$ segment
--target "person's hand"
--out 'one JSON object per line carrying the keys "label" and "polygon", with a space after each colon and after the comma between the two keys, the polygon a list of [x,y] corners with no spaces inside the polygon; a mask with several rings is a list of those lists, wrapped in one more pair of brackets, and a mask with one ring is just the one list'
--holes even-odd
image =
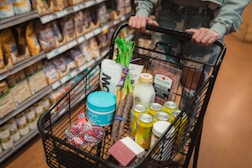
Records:
{"label": "person's hand", "polygon": [[146,24],[149,24],[154,26],[158,26],[158,23],[155,21],[154,21],[147,17],[143,16],[131,16],[128,23],[131,28],[139,29],[144,30],[145,30],[146,26]]}
{"label": "person's hand", "polygon": [[215,41],[220,39],[220,38],[219,34],[214,31],[207,28],[201,28],[197,29],[188,29],[184,31],[190,34],[192,34],[192,40],[198,43],[206,45],[210,45],[214,43]]}

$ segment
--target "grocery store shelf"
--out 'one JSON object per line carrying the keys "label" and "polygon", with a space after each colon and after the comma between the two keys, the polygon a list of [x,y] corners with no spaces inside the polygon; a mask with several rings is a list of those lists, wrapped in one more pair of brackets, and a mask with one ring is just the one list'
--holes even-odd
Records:
{"label": "grocery store shelf", "polygon": [[93,30],[85,34],[84,35],[77,38],[76,39],[69,42],[60,47],[57,48],[51,51],[46,53],[46,55],[47,59],[51,59],[59,55],[85,41],[105,31],[114,26],[115,26],[121,22],[125,21],[128,17],[132,15],[134,13],[130,13],[125,16],[124,16],[117,20],[114,20],[110,21],[104,25]]}
{"label": "grocery store shelf", "polygon": [[28,21],[36,18],[39,18],[39,15],[37,11],[36,10],[22,14],[16,15],[11,17],[5,18],[0,20],[0,30],[11,27],[12,26]]}
{"label": "grocery store shelf", "polygon": [[76,12],[87,8],[93,6],[102,2],[107,1],[105,0],[89,0],[84,2],[73,6],[70,6],[60,11],[45,15],[40,17],[41,22],[44,24],[52,21],[63,17],[65,16]]}
{"label": "grocery store shelf", "polygon": [[1,117],[0,124],[0,125],[4,124],[4,123],[18,114],[27,108],[35,103],[41,99],[45,96],[49,94],[52,90],[52,87],[51,86],[47,86],[47,87],[41,90],[27,99],[23,102],[18,105],[14,110],[6,115],[2,118]]}
{"label": "grocery store shelf", "polygon": [[15,73],[35,63],[45,58],[46,58],[46,54],[43,52],[41,52],[41,53],[35,56],[31,56],[30,58],[26,59],[21,62],[14,65],[14,68],[5,73],[0,75],[0,80],[2,80]]}
{"label": "grocery store shelf", "polygon": [[30,131],[27,135],[23,136],[17,141],[16,141],[12,147],[13,148],[7,149],[9,150],[4,150],[0,155],[0,163],[2,163],[2,162],[13,154],[25,144],[28,142],[38,134],[38,132],[37,128],[33,130],[30,130]]}

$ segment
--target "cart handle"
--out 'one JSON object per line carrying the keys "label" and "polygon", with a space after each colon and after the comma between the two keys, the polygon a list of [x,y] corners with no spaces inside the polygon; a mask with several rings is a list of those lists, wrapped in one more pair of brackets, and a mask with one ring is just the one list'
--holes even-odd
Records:
{"label": "cart handle", "polygon": [[[192,39],[192,35],[187,33],[183,31],[173,30],[175,29],[166,28],[158,26],[155,26],[147,24],[146,26],[146,30],[148,30],[165,34],[171,35],[185,39],[189,41]],[[120,32],[123,28],[128,27],[128,22],[124,22],[116,29],[112,36],[110,45],[110,49],[109,58],[112,59],[113,55],[114,46],[114,42],[116,38]],[[220,55],[225,54],[226,48],[223,42],[219,40],[217,40],[212,44],[217,45],[221,48],[221,50]],[[217,64],[220,64],[222,61],[222,59],[218,60],[217,59]]]}

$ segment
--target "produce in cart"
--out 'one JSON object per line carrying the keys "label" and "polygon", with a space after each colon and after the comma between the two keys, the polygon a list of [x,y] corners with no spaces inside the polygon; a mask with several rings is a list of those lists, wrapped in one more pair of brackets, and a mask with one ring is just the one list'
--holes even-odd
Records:
{"label": "produce in cart", "polygon": [[133,93],[133,88],[130,80],[129,71],[129,67],[135,45],[136,44],[132,41],[128,41],[122,38],[117,37],[119,38],[116,38],[115,43],[116,44],[118,48],[116,56],[115,62],[120,64],[123,66],[122,70],[121,79],[118,84],[117,86],[116,97],[116,112],[114,117],[114,121],[112,127],[111,141],[113,144],[116,140],[121,138],[122,136],[124,125],[127,120],[127,116],[128,116],[133,103],[133,96],[132,91]]}

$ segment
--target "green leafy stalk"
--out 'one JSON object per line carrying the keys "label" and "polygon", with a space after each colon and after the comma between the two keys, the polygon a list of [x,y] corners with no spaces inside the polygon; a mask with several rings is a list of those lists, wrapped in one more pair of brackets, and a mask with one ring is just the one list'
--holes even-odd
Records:
{"label": "green leafy stalk", "polygon": [[[133,51],[134,51],[135,43],[134,41],[126,41],[125,39],[121,38],[116,38],[115,43],[117,44],[118,48],[118,52],[117,52],[115,61],[125,67],[129,69],[130,60],[132,59]],[[125,79],[123,86],[123,97],[124,99],[128,92],[131,93],[133,90],[133,88],[130,80],[129,73],[128,73]]]}

